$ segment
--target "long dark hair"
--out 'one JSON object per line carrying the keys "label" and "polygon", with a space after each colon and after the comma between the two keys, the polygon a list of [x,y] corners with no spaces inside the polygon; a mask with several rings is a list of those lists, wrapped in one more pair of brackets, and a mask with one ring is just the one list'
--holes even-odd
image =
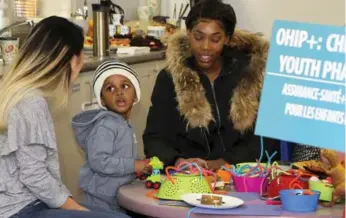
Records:
{"label": "long dark hair", "polygon": [[83,30],[79,27],[65,18],[53,16],[44,19],[37,24],[30,33],[19,52],[18,57],[10,71],[4,74],[3,78],[0,82],[0,131],[7,129],[7,120],[10,109],[26,96],[35,90],[41,90],[44,96],[53,97],[53,102],[60,106],[66,105],[68,98],[68,92],[72,71],[70,63],[74,55],[79,56],[82,52],[84,41]]}

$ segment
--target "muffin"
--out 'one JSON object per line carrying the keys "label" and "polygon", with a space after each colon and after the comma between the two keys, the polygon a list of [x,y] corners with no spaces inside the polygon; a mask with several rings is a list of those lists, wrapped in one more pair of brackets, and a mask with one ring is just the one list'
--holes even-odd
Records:
{"label": "muffin", "polygon": [[201,202],[201,204],[205,205],[209,205],[220,206],[222,205],[222,197],[220,196],[206,195],[202,195]]}

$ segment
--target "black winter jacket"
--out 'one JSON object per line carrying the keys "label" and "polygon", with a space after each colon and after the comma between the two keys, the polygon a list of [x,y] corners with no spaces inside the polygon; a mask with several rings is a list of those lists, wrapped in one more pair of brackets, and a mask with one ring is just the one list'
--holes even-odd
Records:
{"label": "black winter jacket", "polygon": [[[268,43],[258,35],[237,30],[229,46],[225,46],[223,53],[223,66],[219,77],[211,84],[208,77],[194,67],[186,35],[180,33],[172,37],[168,45],[167,56],[167,67],[159,73],[152,95],[152,105],[149,110],[146,127],[143,137],[145,153],[147,157],[158,156],[166,165],[174,165],[177,158],[201,158],[207,160],[222,158],[232,165],[242,162],[255,162],[260,156],[260,137],[254,135],[254,129],[262,84],[268,47]],[[271,139],[264,138],[264,147],[270,154],[277,150],[276,160],[280,157],[280,151],[279,141]]]}

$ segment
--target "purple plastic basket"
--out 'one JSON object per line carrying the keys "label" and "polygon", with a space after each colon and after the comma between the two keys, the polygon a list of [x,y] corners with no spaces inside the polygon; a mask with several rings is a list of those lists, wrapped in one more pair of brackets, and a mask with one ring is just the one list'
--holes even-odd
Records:
{"label": "purple plastic basket", "polygon": [[267,187],[268,183],[267,177],[245,177],[245,183],[246,187],[244,185],[244,177],[242,176],[240,176],[232,175],[232,178],[235,189],[238,192],[253,192],[260,193],[261,191],[261,186],[263,181],[262,192],[266,192]]}

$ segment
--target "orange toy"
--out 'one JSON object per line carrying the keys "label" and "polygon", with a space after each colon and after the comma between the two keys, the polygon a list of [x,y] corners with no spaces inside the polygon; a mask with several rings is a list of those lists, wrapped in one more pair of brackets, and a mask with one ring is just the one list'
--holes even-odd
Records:
{"label": "orange toy", "polygon": [[328,175],[332,178],[332,182],[335,189],[333,193],[332,201],[322,204],[325,206],[330,207],[334,205],[340,198],[344,198],[345,200],[345,169],[336,151],[327,149],[322,149],[321,152],[320,157],[321,155],[321,161],[327,164],[328,164],[328,166],[325,170],[327,174]]}
{"label": "orange toy", "polygon": [[88,27],[87,36],[91,38],[93,38],[93,21],[94,20],[90,19],[88,21]]}
{"label": "orange toy", "polygon": [[[217,172],[217,176],[221,178],[223,182],[227,184],[228,183],[230,183],[231,179],[231,173],[230,175],[229,171],[223,169],[219,169]],[[232,167],[228,164],[223,165],[226,166],[224,167],[229,169]]]}
{"label": "orange toy", "polygon": [[309,161],[305,161],[297,162],[293,163],[293,166],[297,167],[298,169],[305,170],[307,168],[314,171],[315,172],[325,173],[325,167],[329,165],[325,163],[320,160],[307,160]]}

